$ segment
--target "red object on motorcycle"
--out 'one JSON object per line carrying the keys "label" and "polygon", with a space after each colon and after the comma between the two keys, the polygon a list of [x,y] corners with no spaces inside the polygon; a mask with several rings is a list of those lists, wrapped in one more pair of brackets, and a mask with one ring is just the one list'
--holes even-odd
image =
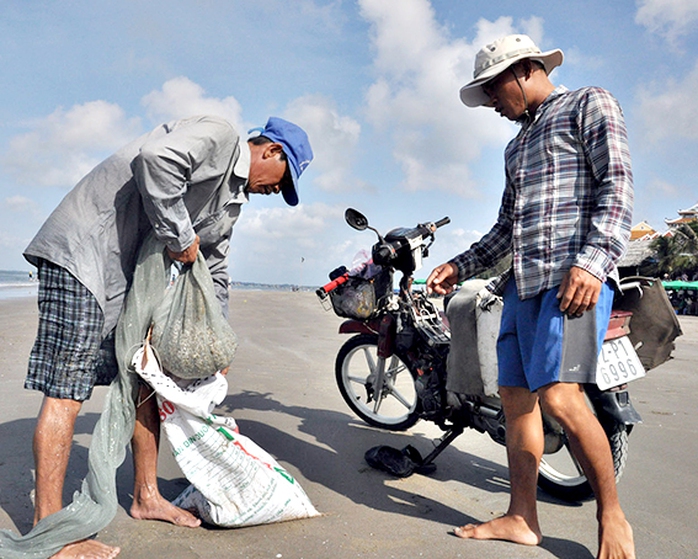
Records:
{"label": "red object on motorcycle", "polygon": [[349,277],[349,273],[348,272],[321,287],[317,291],[318,296],[322,294],[326,295],[339,286],[347,281]]}
{"label": "red object on motorcycle", "polygon": [[378,334],[380,326],[380,320],[360,321],[351,319],[343,322],[340,326],[338,332],[342,334],[364,333],[369,334]]}
{"label": "red object on motorcycle", "polygon": [[605,341],[616,339],[628,335],[630,331],[629,324],[632,316],[632,312],[628,311],[613,310],[610,317],[608,326],[604,340]]}

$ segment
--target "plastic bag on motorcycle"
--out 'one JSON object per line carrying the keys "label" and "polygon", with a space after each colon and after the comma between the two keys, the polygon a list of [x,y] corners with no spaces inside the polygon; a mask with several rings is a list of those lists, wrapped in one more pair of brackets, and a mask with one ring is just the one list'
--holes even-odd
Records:
{"label": "plastic bag on motorcycle", "polygon": [[628,277],[621,280],[622,295],[618,296],[614,303],[614,308],[632,312],[629,337],[638,355],[642,364],[647,371],[660,365],[669,359],[674,348],[674,339],[683,334],[680,325],[664,288],[660,280],[646,277]]}
{"label": "plastic bag on motorcycle", "polygon": [[353,266],[354,272],[350,274],[346,282],[340,285],[329,293],[330,299],[335,313],[339,316],[346,318],[358,320],[366,320],[375,316],[384,298],[392,295],[393,281],[393,274],[389,268],[376,265],[368,261],[362,266]]}

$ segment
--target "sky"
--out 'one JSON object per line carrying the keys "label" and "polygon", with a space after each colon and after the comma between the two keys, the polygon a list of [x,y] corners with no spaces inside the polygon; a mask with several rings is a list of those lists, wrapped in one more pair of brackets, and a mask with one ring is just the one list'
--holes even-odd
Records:
{"label": "sky", "polygon": [[574,89],[592,84],[606,88],[619,100],[626,118],[635,178],[634,225],[644,220],[662,232],[666,220],[698,203],[698,101],[698,0],[590,0],[583,2],[452,0],[128,0],[3,0],[0,8],[0,250],[4,257],[0,270],[30,270],[21,253],[54,208],[85,173],[128,141],[164,122],[204,112],[225,117],[243,134],[275,115],[294,121],[308,132],[316,157],[301,179],[299,206],[290,209],[279,196],[252,195],[233,231],[229,270],[233,281],[322,285],[333,268],[352,263],[359,250],[369,250],[375,236],[348,228],[342,217],[347,206],[361,211],[381,231],[451,217],[451,224],[439,230],[429,258],[415,277],[426,277],[432,268],[468,248],[493,226],[503,191],[503,150],[518,128],[488,108],[467,108],[459,101],[459,88],[471,79],[475,53],[484,45],[508,33],[528,33],[543,50],[561,48],[565,62],[550,75],[552,82]]}

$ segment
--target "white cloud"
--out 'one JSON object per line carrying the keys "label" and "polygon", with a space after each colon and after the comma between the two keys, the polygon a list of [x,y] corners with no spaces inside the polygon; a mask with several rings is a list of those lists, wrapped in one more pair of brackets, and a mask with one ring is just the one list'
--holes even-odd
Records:
{"label": "white cloud", "polygon": [[127,117],[119,106],[103,101],[91,101],[71,108],[67,111],[60,107],[44,119],[31,122],[31,131],[15,137],[10,141],[8,150],[2,160],[4,167],[22,183],[46,186],[71,186],[100,161],[102,157],[135,137],[140,131],[140,119]]}
{"label": "white cloud", "polygon": [[[314,244],[308,240],[317,238],[324,228],[328,217],[336,218],[341,215],[338,209],[323,204],[305,205],[301,204],[295,207],[286,206],[258,208],[246,207],[244,217],[236,228],[236,232],[261,241],[271,241],[275,242],[281,239],[286,239],[304,244]],[[252,196],[253,203],[256,196]]]}
{"label": "white cloud", "polygon": [[698,0],[637,0],[638,9],[635,19],[636,23],[644,26],[651,32],[665,37],[670,44],[675,44],[679,38],[695,31],[698,20]]}
{"label": "white cloud", "polygon": [[221,99],[206,96],[204,88],[187,78],[182,76],[164,82],[162,89],[151,92],[143,97],[142,102],[151,121],[159,123],[200,114],[214,115],[226,118],[239,132],[245,128],[242,124],[241,107],[238,101],[232,96]]}
{"label": "white cloud", "polygon": [[[256,197],[252,197],[250,204],[244,209],[239,222],[235,227],[231,248],[230,263],[231,277],[237,281],[258,281],[268,283],[281,283],[311,285],[321,285],[329,281],[327,274],[336,267],[343,265],[351,268],[357,255],[361,261],[370,255],[370,249],[376,239],[372,232],[355,232],[346,225],[343,217],[344,207],[319,203],[294,207],[282,206],[255,208]],[[431,247],[429,259],[424,262],[424,268],[417,273],[417,277],[423,277],[436,265],[463,251],[482,236],[482,231],[468,230],[451,226],[439,230],[436,243]]]}
{"label": "white cloud", "polygon": [[361,130],[360,124],[352,118],[340,115],[333,101],[326,97],[317,95],[302,97],[290,103],[285,111],[284,116],[302,127],[308,134],[314,154],[312,169],[319,174],[313,183],[324,190],[338,192],[362,187],[360,181],[352,177],[350,172],[354,158],[355,149],[359,141]]}
{"label": "white cloud", "polygon": [[[245,208],[239,222],[235,227],[231,247],[230,262],[231,278],[241,281],[259,281],[267,283],[321,284],[330,270],[352,258],[354,253],[351,243],[346,243],[351,231],[343,225],[343,208],[319,203],[310,205],[301,204],[292,208],[286,206],[254,208],[256,197],[252,196],[251,204]],[[314,276],[309,275],[310,270],[314,270]]]}
{"label": "white cloud", "polygon": [[654,178],[647,186],[646,191],[648,195],[654,198],[660,198],[667,197],[675,199],[676,198],[681,198],[688,189],[685,185],[678,185],[659,178]]}
{"label": "white cloud", "polygon": [[38,204],[33,200],[24,196],[18,195],[14,195],[5,199],[5,206],[15,217],[20,216],[24,216],[34,220],[39,218],[43,215]]}
{"label": "white cloud", "polygon": [[[514,32],[511,18],[501,18],[494,22],[482,20],[476,24],[477,32],[472,42],[449,38],[447,30],[436,22],[433,9],[427,0],[403,0],[398,11],[382,0],[360,0],[361,14],[372,26],[375,79],[366,96],[368,118],[371,123],[390,134],[393,144],[393,154],[405,172],[405,188],[412,191],[440,189],[470,197],[477,193],[470,177],[470,164],[478,158],[481,148],[486,145],[503,145],[511,136],[511,126],[486,109],[470,109],[461,104],[458,93],[461,86],[471,80],[474,57],[481,46],[498,37]],[[541,22],[534,17],[522,24],[525,30],[540,34]]]}
{"label": "white cloud", "polygon": [[682,82],[667,82],[655,87],[658,92],[654,93],[647,89],[643,89],[638,93],[639,103],[639,114],[645,130],[643,137],[655,142],[666,139],[677,140],[685,139],[698,140],[698,106],[695,102],[695,92],[698,87],[698,62],[692,72],[686,76]]}
{"label": "white cloud", "polygon": [[[45,186],[71,187],[104,158],[142,133],[143,129],[140,117],[128,118],[121,106],[102,100],[96,100],[72,107],[67,111],[60,107],[45,118],[30,123],[31,131],[13,138],[10,142],[8,151],[2,159],[3,165],[21,183]],[[215,114],[226,118],[240,130],[245,129],[241,124],[241,107],[233,96],[222,99],[207,97],[203,88],[185,77],[178,77],[164,83],[162,89],[150,92],[143,97],[142,103],[150,120],[158,123],[195,114]]]}

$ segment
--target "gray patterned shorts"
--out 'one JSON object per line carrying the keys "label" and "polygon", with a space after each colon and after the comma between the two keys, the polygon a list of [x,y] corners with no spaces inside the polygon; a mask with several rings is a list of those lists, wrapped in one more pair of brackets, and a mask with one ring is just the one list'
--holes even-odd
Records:
{"label": "gray patterned shorts", "polygon": [[118,372],[114,349],[114,331],[103,339],[102,332],[104,317],[97,301],[88,289],[65,269],[43,259],[39,265],[39,289],[38,293],[39,321],[37,336],[29,358],[28,373],[23,387],[40,391],[49,397],[82,401],[90,398],[94,385],[109,385]]}

